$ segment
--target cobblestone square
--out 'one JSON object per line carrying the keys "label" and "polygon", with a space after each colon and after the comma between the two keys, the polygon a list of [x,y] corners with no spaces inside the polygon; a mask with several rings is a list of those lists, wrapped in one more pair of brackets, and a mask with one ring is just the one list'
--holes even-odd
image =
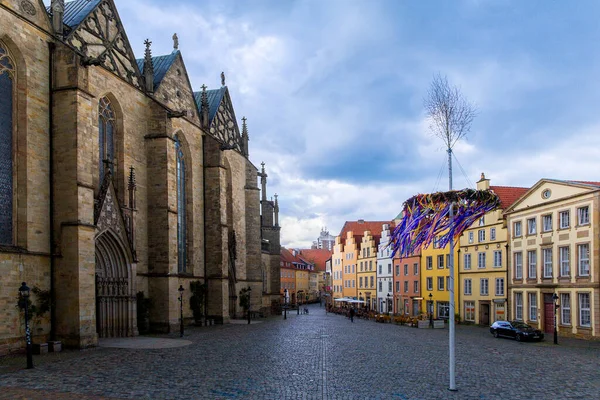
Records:
{"label": "cobblestone square", "polygon": [[188,328],[183,339],[192,343],[181,347],[140,349],[103,347],[90,351],[76,352],[72,351],[35,357],[35,370],[24,370],[25,356],[0,358],[0,399],[100,399],[104,398],[193,399],[536,399],[590,399],[600,397],[600,382],[597,378],[600,361],[600,344],[563,338],[558,346],[553,344],[551,335],[542,343],[521,343],[508,339],[494,339],[486,327],[457,326],[457,392],[448,392],[448,329],[429,330],[356,319],[354,323],[341,315],[327,314],[318,304],[310,306],[310,314],[298,315],[293,310],[284,321],[282,316],[256,320],[251,325],[243,324]]}

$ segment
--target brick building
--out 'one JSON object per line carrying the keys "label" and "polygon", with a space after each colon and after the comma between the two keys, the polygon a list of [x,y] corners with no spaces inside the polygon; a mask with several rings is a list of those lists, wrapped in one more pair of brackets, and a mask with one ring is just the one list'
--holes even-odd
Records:
{"label": "brick building", "polygon": [[[169,331],[179,323],[179,288],[183,286],[184,318],[193,317],[189,305],[191,282],[206,283],[204,315],[224,323],[241,312],[236,296],[243,287],[252,287],[251,308],[258,308],[279,297],[277,205],[268,206],[263,190],[262,219],[270,222],[269,229],[262,228],[257,168],[249,161],[248,136],[245,117],[240,130],[223,73],[220,87],[210,90],[204,85],[195,92],[190,83],[175,34],[172,53],[153,57],[149,40],[143,58],[135,59],[113,0],[53,0],[47,10],[41,0],[0,0],[0,204],[0,321],[0,354],[23,345],[22,313],[14,306],[21,281],[50,295],[52,308],[34,327],[34,343],[54,338],[69,346],[81,348],[95,346],[99,337],[132,336],[138,334],[137,299],[140,292],[153,302],[148,315],[152,330]],[[261,238],[269,230],[268,247],[261,246]]]}

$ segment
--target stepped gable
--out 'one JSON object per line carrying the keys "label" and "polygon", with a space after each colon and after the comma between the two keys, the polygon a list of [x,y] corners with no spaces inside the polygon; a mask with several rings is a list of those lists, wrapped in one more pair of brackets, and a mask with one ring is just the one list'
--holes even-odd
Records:
{"label": "stepped gable", "polygon": [[345,244],[346,234],[351,231],[354,233],[355,242],[358,244],[362,241],[362,237],[365,231],[369,230],[376,241],[378,243],[381,236],[381,232],[384,224],[392,224],[392,221],[370,221],[358,220],[356,221],[346,221],[339,235],[341,240],[341,244]]}

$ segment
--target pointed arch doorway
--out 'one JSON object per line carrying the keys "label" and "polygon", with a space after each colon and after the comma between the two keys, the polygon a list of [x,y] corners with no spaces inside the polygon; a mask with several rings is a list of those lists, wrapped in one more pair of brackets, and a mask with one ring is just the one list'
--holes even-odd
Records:
{"label": "pointed arch doorway", "polygon": [[127,252],[115,233],[108,229],[96,237],[95,245],[96,273],[96,325],[98,336],[102,338],[136,336],[136,317],[135,296],[132,279],[132,268],[127,256]]}

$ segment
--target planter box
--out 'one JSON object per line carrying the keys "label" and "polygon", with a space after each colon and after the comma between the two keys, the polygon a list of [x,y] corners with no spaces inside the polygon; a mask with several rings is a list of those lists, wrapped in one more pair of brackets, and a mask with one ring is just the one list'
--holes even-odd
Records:
{"label": "planter box", "polygon": [[61,352],[62,350],[62,345],[61,341],[49,341],[48,344],[48,351],[51,352]]}
{"label": "planter box", "polygon": [[32,345],[33,353],[37,355],[46,354],[48,353],[48,343],[43,343],[39,344],[34,344]]}
{"label": "planter box", "polygon": [[[430,321],[428,320],[419,320],[418,323],[418,328],[421,329],[425,329],[430,328]],[[433,320],[434,329],[444,329],[445,325],[444,320]]]}

